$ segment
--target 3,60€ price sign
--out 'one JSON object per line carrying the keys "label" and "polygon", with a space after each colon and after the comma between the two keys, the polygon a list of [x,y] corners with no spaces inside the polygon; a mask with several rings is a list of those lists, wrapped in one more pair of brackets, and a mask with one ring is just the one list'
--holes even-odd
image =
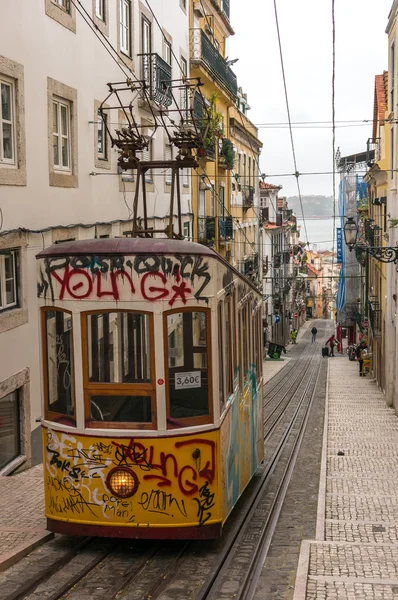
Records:
{"label": "3,60\u20ac price sign", "polygon": [[191,372],[177,373],[175,375],[175,389],[201,388],[201,374],[200,370],[195,372]]}

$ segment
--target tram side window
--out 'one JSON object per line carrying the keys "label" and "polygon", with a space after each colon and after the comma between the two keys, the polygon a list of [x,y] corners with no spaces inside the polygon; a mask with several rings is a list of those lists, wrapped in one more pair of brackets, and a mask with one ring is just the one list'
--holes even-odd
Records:
{"label": "tram side window", "polygon": [[87,349],[85,367],[85,390],[88,401],[89,420],[97,425],[101,423],[139,423],[150,427],[154,422],[154,388],[152,381],[154,375],[151,371],[151,316],[147,314],[119,311],[92,313],[83,316],[86,318],[83,334],[86,338]]}
{"label": "tram side window", "polygon": [[222,302],[219,302],[218,307],[218,356],[219,396],[220,414],[223,411],[225,404],[224,376],[224,355],[223,357],[224,349],[223,320],[223,309]]}
{"label": "tram side window", "polygon": [[45,310],[43,314],[45,378],[46,408],[47,417],[53,420],[62,421],[66,424],[75,425],[74,384],[73,359],[72,314],[58,310]]}
{"label": "tram side window", "polygon": [[208,352],[210,347],[208,316],[208,311],[183,311],[168,313],[165,317],[165,322],[167,345],[168,399],[168,422],[170,426],[192,425],[199,422],[209,422],[211,418],[210,385],[210,373]]}

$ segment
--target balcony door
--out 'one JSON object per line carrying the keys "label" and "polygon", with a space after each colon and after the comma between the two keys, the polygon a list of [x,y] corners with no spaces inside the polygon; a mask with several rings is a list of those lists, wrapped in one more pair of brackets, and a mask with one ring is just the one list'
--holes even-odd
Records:
{"label": "balcony door", "polygon": [[141,30],[141,52],[143,56],[143,78],[146,84],[150,86],[151,82],[151,73],[152,65],[151,61],[152,45],[152,37],[151,24],[149,20],[142,15]]}

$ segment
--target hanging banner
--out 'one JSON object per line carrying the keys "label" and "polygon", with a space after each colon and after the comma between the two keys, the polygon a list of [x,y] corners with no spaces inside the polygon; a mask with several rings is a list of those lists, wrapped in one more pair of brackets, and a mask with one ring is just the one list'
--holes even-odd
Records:
{"label": "hanging banner", "polygon": [[336,229],[337,235],[337,263],[342,263],[343,261],[343,245],[342,232],[342,228],[338,228]]}

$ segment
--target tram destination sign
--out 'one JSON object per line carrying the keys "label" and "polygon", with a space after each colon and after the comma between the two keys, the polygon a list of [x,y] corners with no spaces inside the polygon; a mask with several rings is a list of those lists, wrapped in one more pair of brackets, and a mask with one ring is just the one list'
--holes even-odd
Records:
{"label": "tram destination sign", "polygon": [[175,389],[201,388],[201,371],[197,371],[195,372],[191,372],[175,373]]}

